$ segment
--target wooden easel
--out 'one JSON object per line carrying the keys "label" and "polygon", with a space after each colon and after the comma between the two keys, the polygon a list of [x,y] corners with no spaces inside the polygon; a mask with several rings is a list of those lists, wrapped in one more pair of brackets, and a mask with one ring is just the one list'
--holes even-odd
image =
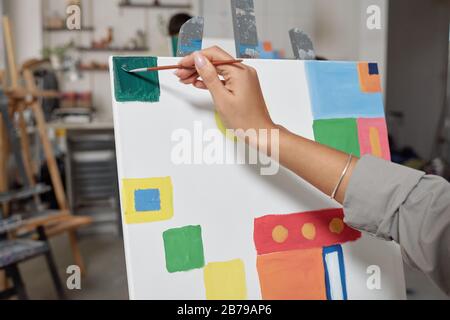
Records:
{"label": "wooden easel", "polygon": [[[50,174],[53,189],[58,204],[59,210],[37,218],[32,218],[27,221],[23,228],[18,231],[22,233],[30,232],[41,226],[45,227],[45,232],[48,237],[55,236],[64,233],[68,234],[71,247],[75,263],[79,266],[84,275],[86,271],[83,260],[78,245],[76,234],[76,230],[81,227],[92,223],[92,218],[87,216],[74,216],[70,212],[64,188],[51,143],[47,134],[47,128],[45,118],[40,104],[38,98],[55,98],[60,96],[59,92],[51,91],[42,91],[37,88],[33,73],[34,68],[40,66],[43,61],[37,60],[31,60],[23,65],[21,72],[26,87],[19,86],[19,75],[16,64],[12,33],[8,17],[3,17],[3,24],[5,43],[7,51],[9,72],[10,74],[11,84],[10,88],[6,89],[5,93],[9,99],[11,112],[17,115],[18,121],[18,129],[22,138],[21,141],[21,150],[24,158],[26,175],[31,183],[35,184],[33,163],[31,157],[30,147],[23,112],[28,109],[32,111]],[[0,170],[2,170],[4,165],[0,156]],[[0,189],[2,186],[2,181],[0,181]],[[2,175],[7,171],[1,171]]]}
{"label": "wooden easel", "polygon": [[[0,192],[6,192],[8,188],[7,177],[6,172],[7,174],[7,156],[9,153],[8,140],[6,137],[6,133],[3,121],[0,114]],[[0,78],[1,88],[4,89],[7,87],[5,81],[6,79],[4,70],[0,70]],[[3,212],[8,212],[6,205],[3,209]]]}
{"label": "wooden easel", "polygon": [[[7,171],[7,161],[9,153],[9,147],[7,142],[8,140],[6,136],[6,129],[4,125],[2,116],[0,113],[0,192],[6,192],[8,188]],[[3,270],[0,273],[0,291],[4,290],[8,287],[8,283],[6,275]],[[0,70],[0,78],[1,88],[4,89],[7,87],[5,81],[6,79],[4,70]],[[3,205],[2,209],[3,212],[7,213],[8,209],[6,205]]]}

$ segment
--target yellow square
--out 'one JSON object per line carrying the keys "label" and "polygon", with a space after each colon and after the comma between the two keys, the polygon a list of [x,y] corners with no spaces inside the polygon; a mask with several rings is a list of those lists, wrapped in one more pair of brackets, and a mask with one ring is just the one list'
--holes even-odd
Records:
{"label": "yellow square", "polygon": [[206,291],[206,298],[209,300],[243,300],[247,299],[247,291],[246,284],[245,269],[243,261],[238,259],[225,262],[216,262],[207,264],[204,269],[204,279]]}
{"label": "yellow square", "polygon": [[[122,179],[122,197],[125,221],[128,224],[146,223],[167,220],[171,219],[173,216],[173,189],[171,179],[170,177],[165,177],[161,178],[133,179]],[[135,192],[141,190],[149,190],[147,189],[159,190],[159,196],[160,206],[159,210],[147,211],[137,211],[135,204]]]}

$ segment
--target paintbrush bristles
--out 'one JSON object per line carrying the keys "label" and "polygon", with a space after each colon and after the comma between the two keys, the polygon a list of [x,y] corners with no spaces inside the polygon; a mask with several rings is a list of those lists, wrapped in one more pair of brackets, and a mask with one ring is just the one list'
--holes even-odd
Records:
{"label": "paintbrush bristles", "polygon": [[122,66],[122,70],[128,73],[131,73],[144,72],[148,71],[148,68],[142,68],[130,70],[128,70],[123,67]]}

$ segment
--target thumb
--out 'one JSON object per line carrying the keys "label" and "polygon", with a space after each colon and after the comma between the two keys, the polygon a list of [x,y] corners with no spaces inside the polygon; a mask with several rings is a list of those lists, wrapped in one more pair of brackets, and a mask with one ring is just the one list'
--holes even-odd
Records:
{"label": "thumb", "polygon": [[195,52],[194,57],[195,65],[198,73],[202,79],[204,83],[208,89],[215,98],[223,95],[227,93],[227,91],[222,82],[219,78],[219,76],[215,67],[206,57],[199,52]]}

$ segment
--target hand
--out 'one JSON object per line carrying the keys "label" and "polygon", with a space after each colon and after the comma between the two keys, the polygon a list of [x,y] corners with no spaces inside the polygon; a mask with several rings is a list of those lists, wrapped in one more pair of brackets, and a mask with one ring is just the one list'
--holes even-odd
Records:
{"label": "hand", "polygon": [[[196,70],[179,69],[176,73],[182,83],[187,84],[191,84],[195,87],[201,89],[208,89],[212,95],[216,109],[224,124],[229,129],[241,129],[245,131],[249,129],[271,129],[276,127],[272,121],[268,112],[261,89],[257,73],[255,69],[242,63],[230,65],[217,66],[213,66],[210,61],[234,59],[228,53],[217,47],[213,47],[192,54],[184,58],[180,61],[180,65],[188,67],[195,65]],[[219,75],[223,77],[223,80],[219,79]]]}
{"label": "hand", "polygon": [[[294,134],[283,128],[274,124],[269,115],[263,96],[256,71],[252,68],[243,64],[226,65],[214,67],[209,61],[234,59],[220,48],[214,47],[193,54],[181,60],[180,64],[187,67],[191,67],[195,64],[196,70],[179,69],[176,73],[182,83],[191,84],[198,89],[208,89],[211,93],[217,110],[226,127],[230,129],[241,129],[245,131],[249,129],[279,129],[278,159],[281,164],[328,195],[332,192],[348,159],[348,155]],[[357,162],[357,158],[354,158],[347,174],[342,182],[336,197],[339,202],[343,203],[348,183]],[[246,141],[252,146],[257,147],[267,152],[272,156],[271,145],[267,146],[261,145],[262,141]],[[272,143],[268,140],[263,143]],[[220,74],[224,80],[219,79]]]}

